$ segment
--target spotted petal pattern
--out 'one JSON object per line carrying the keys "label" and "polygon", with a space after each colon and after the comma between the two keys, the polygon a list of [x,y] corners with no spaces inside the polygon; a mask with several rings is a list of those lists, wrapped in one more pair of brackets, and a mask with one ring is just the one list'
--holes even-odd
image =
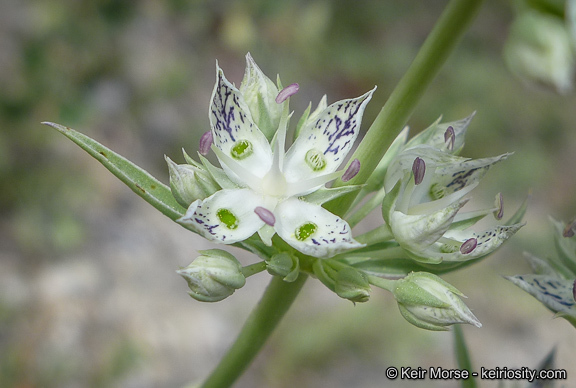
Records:
{"label": "spotted petal pattern", "polygon": [[261,177],[268,171],[272,163],[272,153],[266,137],[253,122],[250,111],[238,89],[226,79],[222,70],[217,67],[217,81],[212,95],[210,107],[210,122],[215,146],[228,156],[231,156],[232,148],[241,141],[248,141],[252,148],[250,154],[240,159],[236,158],[237,162],[256,176]]}
{"label": "spotted petal pattern", "polygon": [[574,284],[574,280],[568,280],[553,276],[545,275],[518,275],[505,277],[516,285],[533,296],[554,312],[569,316],[576,318],[576,302],[573,295]]}
{"label": "spotted petal pattern", "polygon": [[[352,147],[360,131],[360,124],[365,107],[370,100],[374,91],[374,89],[357,98],[344,100],[330,105],[319,115],[315,122],[311,122],[302,129],[298,137],[286,155],[284,171],[287,181],[291,182],[326,174],[336,171]],[[320,153],[325,163],[324,167],[314,170],[306,160],[309,151]]]}
{"label": "spotted petal pattern", "polygon": [[[320,206],[302,201],[295,198],[291,198],[278,205],[275,211],[276,221],[275,229],[280,237],[289,244],[303,253],[309,255],[317,257],[330,257],[345,250],[362,247],[363,245],[353,239],[350,228],[346,221],[328,211]],[[313,224],[316,230],[305,239],[299,239],[297,236],[297,229],[307,224]]]}

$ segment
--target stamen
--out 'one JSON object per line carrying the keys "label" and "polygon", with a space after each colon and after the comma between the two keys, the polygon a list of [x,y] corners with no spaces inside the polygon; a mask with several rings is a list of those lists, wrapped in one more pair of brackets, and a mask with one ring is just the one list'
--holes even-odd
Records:
{"label": "stamen", "polygon": [[294,83],[290,85],[281,90],[275,99],[276,103],[280,104],[282,103],[290,97],[298,92],[299,88],[299,84],[295,83]]}
{"label": "stamen", "polygon": [[275,224],[275,217],[273,213],[267,209],[259,206],[254,209],[254,211],[260,218],[265,223],[270,226],[274,226]]}
{"label": "stamen", "polygon": [[349,181],[357,175],[360,169],[360,162],[358,159],[354,159],[349,166],[346,171],[341,178],[342,181],[345,182]]}
{"label": "stamen", "polygon": [[208,154],[213,143],[213,136],[211,131],[208,131],[203,134],[200,140],[199,145],[199,153],[204,156]]}
{"label": "stamen", "polygon": [[454,130],[452,126],[449,126],[446,130],[444,134],[444,136],[445,142],[449,151],[453,151],[454,146],[455,142],[455,134]]}
{"label": "stamen", "polygon": [[563,237],[572,237],[575,235],[576,229],[576,219],[567,224],[563,232]]}
{"label": "stamen", "polygon": [[412,171],[414,175],[415,185],[419,185],[423,181],[425,173],[426,167],[424,160],[419,157],[417,157],[414,161],[412,168]]}
{"label": "stamen", "polygon": [[472,252],[477,246],[477,239],[475,238],[470,238],[463,243],[460,248],[460,252],[463,254],[468,254]]}
{"label": "stamen", "polygon": [[497,220],[501,220],[503,218],[504,212],[503,196],[502,193],[498,193],[495,198],[495,206],[497,210],[493,212],[494,216]]}

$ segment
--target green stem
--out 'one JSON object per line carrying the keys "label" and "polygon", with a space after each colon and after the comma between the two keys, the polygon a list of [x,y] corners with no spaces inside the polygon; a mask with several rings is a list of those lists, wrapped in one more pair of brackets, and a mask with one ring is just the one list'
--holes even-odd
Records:
{"label": "green stem", "polygon": [[263,271],[267,268],[267,265],[265,261],[261,261],[261,262],[256,263],[246,266],[242,268],[242,272],[246,278],[253,275]]}
{"label": "green stem", "polygon": [[[359,159],[361,166],[359,173],[352,179],[345,183],[339,180],[335,182],[336,187],[346,185],[356,185],[365,183],[372,173],[387,150],[408,120],[424,92],[466,31],[481,5],[482,0],[451,0],[409,68],[378,115],[354,154],[349,160]],[[354,199],[355,194],[351,193],[330,202],[325,208],[340,215],[345,214]]]}
{"label": "green stem", "polygon": [[258,353],[279,322],[293,302],[303,286],[307,278],[306,274],[300,274],[297,280],[291,283],[284,282],[281,278],[274,276],[260,302],[252,312],[237,338],[235,342],[221,361],[201,387],[206,388],[223,388],[231,386],[249,365]]}
{"label": "green stem", "polygon": [[[350,160],[359,159],[362,167],[358,175],[346,184],[362,184],[366,182],[388,148],[409,118],[420,98],[466,30],[480,6],[483,0],[451,0],[412,64],[382,109],[355,153]],[[287,283],[276,277],[273,278],[260,303],[252,313],[237,339],[221,362],[208,378],[202,387],[207,388],[223,388],[232,385],[254,358],[298,294],[308,276],[301,274],[295,282]],[[347,195],[329,203],[327,209],[341,215],[347,212],[354,199],[354,195]],[[382,280],[372,279],[382,287],[391,287],[391,283]],[[343,182],[337,181],[336,186],[344,186]]]}

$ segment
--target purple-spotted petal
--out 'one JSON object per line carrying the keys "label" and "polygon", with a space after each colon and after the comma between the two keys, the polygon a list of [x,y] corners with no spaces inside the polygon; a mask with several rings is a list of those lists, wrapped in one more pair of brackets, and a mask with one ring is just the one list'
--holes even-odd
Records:
{"label": "purple-spotted petal", "polygon": [[272,152],[266,137],[254,123],[249,110],[241,93],[226,79],[222,70],[217,67],[217,81],[211,99],[209,116],[211,125],[214,145],[227,155],[231,157],[243,167],[258,177],[262,177],[270,168],[272,161]]}
{"label": "purple-spotted petal", "polygon": [[191,205],[184,217],[180,218],[178,222],[200,234],[207,239],[226,244],[230,244],[247,239],[256,232],[265,224],[253,209],[259,206],[264,206],[264,199],[249,189],[226,189],[217,192],[201,202],[197,201]]}
{"label": "purple-spotted petal", "polygon": [[576,317],[576,304],[574,292],[574,281],[548,275],[520,275],[505,277],[519,287],[533,296],[554,312]]}
{"label": "purple-spotted petal", "polygon": [[347,222],[318,205],[308,203],[294,198],[290,198],[278,205],[274,211],[276,218],[275,229],[278,235],[292,247],[305,254],[316,257],[331,257],[343,251],[364,246],[352,238],[351,229]]}
{"label": "purple-spotted petal", "polygon": [[299,136],[286,155],[284,166],[284,173],[288,182],[293,182],[333,172],[338,168],[352,147],[359,133],[362,116],[366,105],[370,100],[375,89],[355,99],[342,100],[327,107],[324,111],[320,113],[315,121],[309,122],[301,130]]}

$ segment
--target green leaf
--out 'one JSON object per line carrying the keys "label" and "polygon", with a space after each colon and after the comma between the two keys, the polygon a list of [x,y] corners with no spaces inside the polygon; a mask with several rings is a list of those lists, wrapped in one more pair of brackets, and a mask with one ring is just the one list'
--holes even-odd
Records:
{"label": "green leaf", "polygon": [[177,203],[171,192],[170,188],[159,181],[144,170],[118,154],[89,137],[78,132],[73,129],[57,124],[49,122],[41,123],[47,125],[57,130],[75,143],[106,167],[107,169],[147,202],[168,217],[175,220],[183,216],[185,209]]}

